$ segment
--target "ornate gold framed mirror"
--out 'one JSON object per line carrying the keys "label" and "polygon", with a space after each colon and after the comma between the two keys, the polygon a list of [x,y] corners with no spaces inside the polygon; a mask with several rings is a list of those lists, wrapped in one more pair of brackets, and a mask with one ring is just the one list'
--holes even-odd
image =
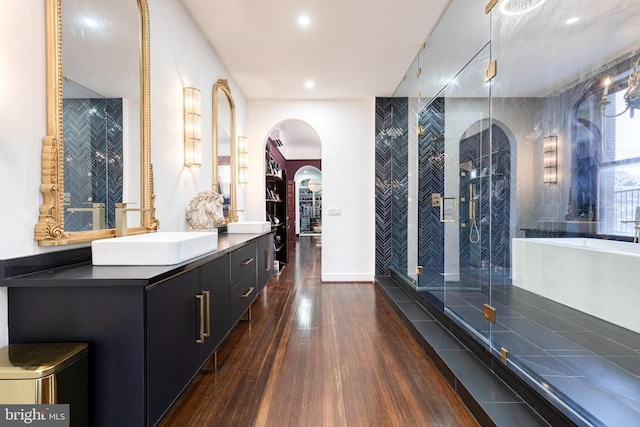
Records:
{"label": "ornate gold framed mirror", "polygon": [[[43,198],[38,222],[35,227],[35,238],[41,246],[54,246],[115,237],[115,203],[139,204],[139,225],[126,230],[129,235],[156,231],[159,223],[155,215],[150,133],[150,71],[149,16],[147,0],[104,0],[89,2],[78,0],[46,0],[47,134],[43,142],[41,191]],[[111,48],[118,52],[118,57],[110,56]]]}
{"label": "ornate gold framed mirror", "polygon": [[236,188],[237,180],[237,152],[235,107],[227,79],[220,79],[214,84],[213,91],[213,173],[212,190],[224,196],[223,211],[227,222],[234,222],[238,221],[237,210]]}

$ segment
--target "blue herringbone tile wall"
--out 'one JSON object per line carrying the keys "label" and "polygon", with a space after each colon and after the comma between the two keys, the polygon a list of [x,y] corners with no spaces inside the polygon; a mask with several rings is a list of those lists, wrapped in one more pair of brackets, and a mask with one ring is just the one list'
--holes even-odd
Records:
{"label": "blue herringbone tile wall", "polygon": [[407,98],[376,98],[376,116],[375,125],[376,139],[375,143],[376,183],[376,275],[387,275],[391,266],[400,265],[402,271],[406,270],[407,250],[406,236],[407,232],[407,172],[408,122],[407,118],[408,102]]}
{"label": "blue herringbone tile wall", "polygon": [[71,207],[75,208],[84,207],[83,203],[89,202],[92,198],[92,184],[91,167],[92,147],[88,144],[91,140],[92,129],[90,117],[91,99],[65,99],[63,103],[64,165],[64,191],[70,200],[69,205],[65,207],[65,230],[72,231],[91,230],[91,214],[87,212],[77,213],[69,213],[66,208]]}
{"label": "blue herringbone tile wall", "polygon": [[[542,102],[525,98],[504,100],[495,103],[494,110],[500,121],[494,120],[491,150],[487,139],[483,143],[459,140],[459,164],[474,159],[478,176],[486,166],[487,177],[478,186],[478,194],[481,198],[478,208],[478,222],[485,217],[483,225],[478,224],[483,236],[479,245],[469,242],[469,228],[460,227],[460,238],[455,240],[456,251],[449,251],[460,258],[459,268],[478,268],[484,265],[507,269],[510,267],[510,241],[522,229],[536,224],[543,208],[541,186],[535,184],[542,173],[541,156],[533,155],[540,150],[541,137],[529,142],[531,130],[540,126]],[[387,274],[390,267],[406,274],[407,250],[407,144],[408,118],[406,114],[407,99],[377,98],[376,103],[376,274]],[[445,99],[439,97],[419,112],[418,121],[425,131],[418,139],[418,263],[428,270],[443,273],[445,248],[444,229],[439,221],[439,210],[431,206],[431,194],[444,194],[445,126]],[[449,126],[453,129],[452,134],[462,135],[468,139],[473,137],[473,130],[487,126],[472,121],[457,112],[475,108],[484,108],[484,100],[456,99],[453,105],[449,105]],[[468,205],[460,203],[460,223],[468,224]],[[459,192],[460,198],[468,194],[469,181],[461,178]],[[492,178],[489,165],[495,165]],[[487,158],[488,153],[492,153],[490,164]],[[518,149],[517,140],[522,141]]]}
{"label": "blue herringbone tile wall", "polygon": [[[490,266],[509,268],[510,262],[511,151],[509,138],[499,125],[492,125],[491,132],[478,122],[472,124],[468,129],[480,129],[479,133],[472,133],[460,142],[460,164],[475,170],[475,177],[470,178],[470,170],[460,170],[460,196],[466,198],[466,202],[461,202],[460,223],[468,224],[459,237],[460,268],[477,268]],[[475,186],[479,198],[477,212],[477,233],[469,217],[469,185]],[[473,242],[470,233],[481,240],[477,243]]]}
{"label": "blue herringbone tile wall", "polygon": [[65,209],[65,231],[81,231],[93,229],[91,212],[68,213],[67,207],[87,207],[87,203],[104,203],[108,215],[105,221],[106,228],[114,228],[115,222],[114,202],[122,202],[123,177],[122,154],[123,156],[122,99],[83,99],[76,98],[63,100],[64,169],[64,192],[69,195],[70,203]]}
{"label": "blue herringbone tile wall", "polygon": [[101,177],[106,175],[105,182],[105,186],[96,188],[94,192],[94,197],[99,198],[101,202],[105,203],[107,215],[106,222],[106,228],[115,228],[115,203],[122,202],[123,194],[123,130],[122,126],[123,120],[123,112],[122,99],[117,98],[115,99],[107,99],[106,121],[107,125],[107,144],[106,148],[107,152],[106,160],[101,158],[96,157],[94,163],[94,169]]}
{"label": "blue herringbone tile wall", "polygon": [[392,149],[392,245],[393,254],[390,265],[398,271],[406,274],[407,268],[408,246],[407,242],[408,224],[408,111],[408,98],[394,98],[392,106],[392,133],[396,135],[391,141]]}
{"label": "blue herringbone tile wall", "polygon": [[419,125],[423,126],[424,132],[419,138],[419,207],[418,211],[419,247],[419,264],[426,268],[440,273],[444,271],[444,229],[440,222],[439,209],[432,206],[432,194],[444,194],[444,139],[445,121],[444,108],[445,102],[444,98],[437,98],[419,112]]}

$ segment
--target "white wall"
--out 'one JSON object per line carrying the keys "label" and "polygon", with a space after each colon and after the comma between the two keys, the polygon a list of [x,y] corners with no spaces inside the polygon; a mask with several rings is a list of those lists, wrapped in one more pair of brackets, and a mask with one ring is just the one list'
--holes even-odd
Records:
{"label": "white wall", "polygon": [[[185,209],[190,199],[200,191],[210,189],[212,182],[212,88],[218,79],[230,77],[222,63],[198,30],[179,0],[150,1],[151,45],[152,128],[151,132],[156,202],[156,215],[160,220],[160,231],[179,231],[188,229],[185,217]],[[184,167],[182,90],[188,86],[200,89],[202,98],[202,168]],[[231,80],[230,86],[236,109],[237,135],[244,135],[246,128],[246,102],[243,95]]]}
{"label": "white wall", "polygon": [[[0,114],[0,184],[2,188],[2,208],[0,212],[0,258],[9,258],[36,253],[40,250],[34,240],[34,226],[37,222],[39,205],[41,201],[39,189],[41,181],[40,169],[42,140],[46,132],[44,3],[40,0],[4,2],[0,22]],[[0,346],[7,345],[7,298],[6,287],[0,290]]]}
{"label": "white wall", "polygon": [[[0,259],[30,255],[41,252],[68,249],[72,247],[40,248],[34,240],[34,226],[37,222],[40,202],[42,140],[46,133],[46,113],[44,4],[42,0],[5,1],[0,19],[0,110],[0,182],[3,198],[0,213]],[[154,168],[156,206],[161,230],[186,230],[185,207],[189,199],[200,191],[211,187],[211,162],[205,162],[202,168],[192,170],[183,166],[183,137],[182,86],[198,87],[202,91],[203,145],[203,159],[211,159],[211,93],[213,85],[218,78],[228,78],[229,74],[215,53],[196,29],[193,22],[178,0],[149,1],[151,29],[151,117],[152,161]],[[237,110],[238,135],[246,131],[246,101],[237,87],[230,82]],[[0,346],[7,345],[7,303],[6,288],[0,288]],[[259,193],[263,199],[262,188]]]}
{"label": "white wall", "polygon": [[[374,168],[375,158],[374,135],[375,99],[356,100],[248,100],[250,158],[250,174],[247,194],[263,194],[265,186],[264,145],[273,126],[286,119],[297,119],[305,121],[317,131],[322,144],[323,213],[322,224],[322,281],[372,281],[374,276],[375,256],[375,205]],[[248,220],[263,220],[265,216],[265,202],[263,196],[247,198],[245,215]],[[329,215],[329,211],[334,208],[340,209],[340,215]]]}

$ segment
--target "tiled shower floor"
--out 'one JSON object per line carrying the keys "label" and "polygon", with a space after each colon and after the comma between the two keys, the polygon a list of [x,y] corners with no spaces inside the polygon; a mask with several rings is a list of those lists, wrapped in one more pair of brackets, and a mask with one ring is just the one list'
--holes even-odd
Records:
{"label": "tiled shower floor", "polygon": [[[491,329],[491,339],[496,348],[503,347],[509,351],[509,360],[545,383],[548,389],[558,391],[585,410],[593,425],[620,426],[640,425],[640,335],[511,285],[506,284],[501,286],[492,286],[491,305],[496,308],[497,322]],[[487,287],[467,286],[446,292],[447,307],[485,337],[488,332],[488,323],[483,317],[482,307],[484,303],[489,303]],[[443,302],[445,297],[444,290],[424,290],[420,293],[428,293]]]}

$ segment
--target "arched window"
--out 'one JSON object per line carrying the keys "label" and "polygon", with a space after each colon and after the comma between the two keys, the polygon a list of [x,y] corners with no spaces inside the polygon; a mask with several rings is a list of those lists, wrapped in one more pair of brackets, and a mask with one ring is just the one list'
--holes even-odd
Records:
{"label": "arched window", "polygon": [[631,221],[636,220],[636,211],[640,216],[640,118],[632,118],[628,112],[617,117],[611,117],[625,109],[625,102],[623,96],[627,89],[627,79],[629,72],[619,74],[613,78],[609,90],[608,103],[602,115],[603,78],[596,81],[591,85],[574,110],[572,125],[572,168],[570,206],[569,213],[574,219],[598,221],[598,234],[629,236],[634,235],[634,225]]}

